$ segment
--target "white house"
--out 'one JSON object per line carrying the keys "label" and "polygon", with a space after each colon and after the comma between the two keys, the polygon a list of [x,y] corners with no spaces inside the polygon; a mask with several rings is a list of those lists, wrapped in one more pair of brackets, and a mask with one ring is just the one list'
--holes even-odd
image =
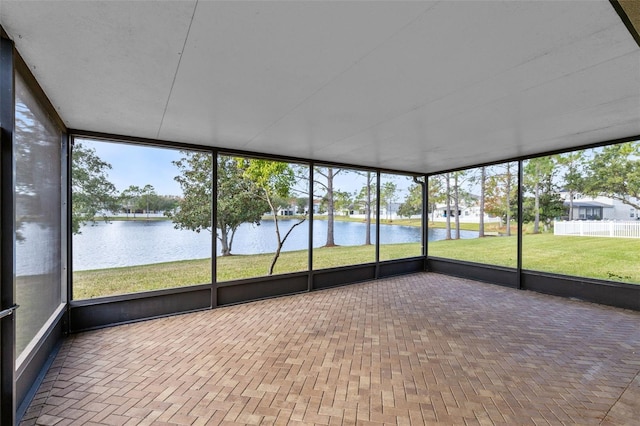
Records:
{"label": "white house", "polygon": [[[639,210],[619,200],[603,196],[592,197],[588,197],[581,194],[574,194],[573,199],[573,211],[570,218],[570,194],[563,190],[560,194],[564,201],[564,204],[567,209],[566,219],[571,220],[638,220],[640,212]],[[639,199],[632,199],[636,203],[640,203]]]}
{"label": "white house", "polygon": [[[471,200],[461,200],[458,204],[458,210],[456,213],[454,203],[452,202],[448,211],[446,203],[436,203],[435,210],[430,213],[430,220],[435,221],[446,221],[447,216],[454,218],[458,215],[460,222],[473,223],[480,223],[480,212],[479,197],[473,195]],[[501,218],[490,215],[485,212],[484,215],[484,223],[501,222]]]}

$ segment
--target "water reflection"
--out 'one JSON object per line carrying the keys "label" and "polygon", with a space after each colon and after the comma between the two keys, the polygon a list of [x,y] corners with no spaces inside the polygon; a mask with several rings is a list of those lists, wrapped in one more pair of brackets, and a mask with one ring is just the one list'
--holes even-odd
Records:
{"label": "water reflection", "polygon": [[[74,251],[73,265],[75,271],[147,264],[180,260],[207,258],[211,256],[211,234],[207,232],[198,233],[175,229],[170,221],[124,221],[108,223],[101,222],[93,226],[82,227],[82,234],[73,237]],[[232,254],[272,253],[276,248],[273,222],[265,220],[258,226],[247,224],[241,225],[235,236],[232,250]],[[339,222],[335,223],[335,242],[339,245],[362,245],[365,241],[365,224],[357,222]],[[402,243],[421,242],[420,227],[390,225],[381,225],[381,239],[387,243]],[[293,230],[282,251],[306,250],[308,245],[308,221]],[[314,224],[314,247],[321,247],[326,241],[326,221],[316,220]],[[443,230],[429,229],[429,239],[444,239]],[[477,233],[463,231],[462,238],[473,238]],[[371,228],[371,240],[375,243],[375,227]],[[288,220],[284,220],[286,229]]]}

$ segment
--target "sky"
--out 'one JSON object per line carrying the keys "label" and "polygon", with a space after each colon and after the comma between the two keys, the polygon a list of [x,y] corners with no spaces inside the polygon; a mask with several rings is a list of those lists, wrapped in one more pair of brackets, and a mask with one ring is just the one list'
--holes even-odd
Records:
{"label": "sky", "polygon": [[[179,174],[178,168],[172,162],[180,159],[182,155],[179,149],[151,147],[122,143],[117,143],[78,139],[84,146],[93,148],[98,156],[104,161],[111,164],[112,168],[108,172],[108,178],[116,187],[118,194],[131,185],[142,187],[148,184],[153,186],[158,195],[183,195],[180,186],[173,178]],[[341,172],[334,178],[334,187],[339,190],[352,193],[360,190],[366,183],[366,177],[352,173],[347,173]],[[395,176],[391,180],[397,185],[399,198],[404,199],[405,190],[412,184],[411,180],[401,176]],[[383,175],[382,183],[389,179],[389,175]],[[316,180],[321,180],[321,176],[316,176]]]}
{"label": "sky", "polygon": [[130,144],[97,142],[86,140],[81,140],[84,145],[95,149],[97,155],[104,161],[111,164],[112,168],[108,172],[109,180],[115,185],[118,193],[132,185],[143,187],[148,184],[153,186],[158,195],[182,195],[179,184],[172,178],[180,173],[172,162],[180,159],[182,156],[179,150],[135,145]]}

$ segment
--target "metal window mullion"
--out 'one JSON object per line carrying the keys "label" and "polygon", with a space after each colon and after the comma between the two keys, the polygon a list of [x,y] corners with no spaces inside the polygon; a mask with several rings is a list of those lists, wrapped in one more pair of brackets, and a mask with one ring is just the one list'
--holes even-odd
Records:
{"label": "metal window mullion", "polygon": [[210,201],[211,209],[211,247],[212,251],[211,258],[211,308],[216,308],[218,304],[217,297],[217,226],[217,196],[218,160],[218,151],[213,149],[210,153],[212,160],[211,180],[212,184],[211,190],[212,198]]}
{"label": "metal window mullion", "polygon": [[[15,59],[13,42],[3,37],[0,40],[0,195],[0,309],[9,309],[13,313],[15,306],[15,210],[14,187],[15,172],[14,149],[15,107],[14,68]],[[0,332],[1,336],[0,347],[0,424],[14,425],[16,418],[15,365],[15,314],[10,314],[3,317],[0,321]]]}
{"label": "metal window mullion", "polygon": [[523,226],[523,195],[524,191],[523,187],[524,183],[524,173],[523,160],[518,160],[518,187],[517,194],[518,198],[517,207],[518,220],[517,225],[517,233],[518,231],[517,240],[517,288],[522,290],[522,260]]}
{"label": "metal window mullion", "polygon": [[424,174],[424,184],[422,188],[422,230],[423,246],[423,250],[422,254],[424,258],[424,269],[428,270],[428,265],[427,261],[428,255],[428,243],[429,245],[428,236],[428,210],[429,202],[428,198],[429,190],[429,183],[428,176]]}
{"label": "metal window mullion", "polygon": [[375,258],[375,279],[379,279],[380,265],[380,205],[381,207],[380,198],[381,192],[380,188],[381,184],[381,173],[379,169],[376,172],[376,235]]}
{"label": "metal window mullion", "polygon": [[309,163],[309,172],[308,176],[309,180],[308,192],[309,190],[308,199],[308,209],[309,207],[308,216],[309,223],[308,232],[308,275],[309,273],[308,291],[313,291],[313,281],[314,277],[313,270],[313,239],[314,211],[313,207],[314,207],[313,189],[314,179],[314,162]]}

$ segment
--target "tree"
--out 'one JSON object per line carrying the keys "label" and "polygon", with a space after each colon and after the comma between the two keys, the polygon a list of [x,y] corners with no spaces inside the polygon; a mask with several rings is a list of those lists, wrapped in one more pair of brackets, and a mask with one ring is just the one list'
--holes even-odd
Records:
{"label": "tree", "polygon": [[366,177],[366,182],[365,186],[361,188],[359,193],[355,196],[355,202],[363,206],[365,213],[365,245],[371,245],[371,219],[372,205],[375,201],[372,195],[374,191],[372,191],[373,182],[376,174],[369,171],[364,172],[358,172],[358,174]]}
{"label": "tree", "polygon": [[277,248],[269,268],[268,275],[272,275],[283,246],[293,229],[303,223],[306,219],[306,215],[292,226],[282,238],[280,230],[278,216],[278,207],[275,202],[275,198],[289,198],[296,179],[293,168],[289,164],[282,162],[269,160],[240,158],[236,160],[239,166],[243,171],[243,176],[253,182],[259,190],[261,197],[268,205],[271,210],[273,217],[277,242]]}
{"label": "tree", "polygon": [[557,162],[564,170],[563,178],[565,191],[569,192],[569,220],[573,220],[574,216],[574,197],[584,189],[584,180],[582,174],[582,169],[584,165],[584,150],[583,150],[562,154],[557,157]]}
{"label": "tree", "polygon": [[505,222],[506,226],[506,235],[511,236],[512,203],[516,200],[517,187],[514,181],[516,177],[514,169],[514,163],[510,162],[501,165],[492,167],[492,171],[496,171],[487,177],[486,186],[485,209],[489,213],[502,218]]}
{"label": "tree", "polygon": [[149,184],[146,184],[142,189],[141,191],[144,196],[144,199],[146,206],[145,210],[147,215],[147,219],[149,219],[150,197],[153,196],[157,196],[157,195],[153,186]]}
{"label": "tree", "polygon": [[407,195],[404,201],[400,206],[398,210],[398,214],[402,217],[410,217],[422,213],[422,197],[423,199],[422,190],[422,186],[418,184],[412,184],[409,188]]}
{"label": "tree", "polygon": [[445,240],[451,240],[451,222],[450,218],[451,214],[451,192],[450,177],[451,179],[450,173],[445,173],[445,186],[446,190],[445,194],[446,198],[446,214],[445,212],[446,220],[446,227]]}
{"label": "tree", "polygon": [[160,195],[153,193],[148,194],[148,210],[151,212],[162,212],[173,211],[178,205],[178,198],[173,196]]}
{"label": "tree", "polygon": [[106,221],[108,212],[113,212],[117,210],[118,206],[115,187],[108,179],[108,171],[112,166],[103,160],[96,154],[95,149],[86,147],[80,142],[76,141],[72,149],[72,221],[71,226],[73,234],[80,234],[80,227],[88,222],[95,222],[95,217],[102,216]]}
{"label": "tree", "polygon": [[[173,178],[180,185],[183,195],[179,202],[179,207],[176,212],[170,212],[164,213],[173,220],[175,229],[187,229],[199,233],[203,230],[211,231],[212,180],[212,156],[206,153],[182,151],[183,157],[173,163],[181,173]],[[222,231],[226,242],[226,227]],[[225,253],[225,247],[223,243],[223,254],[228,256],[229,252]]]}
{"label": "tree", "polygon": [[123,208],[128,218],[129,213],[133,213],[133,217],[135,218],[136,210],[136,204],[137,200],[140,195],[141,191],[139,187],[134,185],[130,185],[129,187],[122,191],[119,198]]}
{"label": "tree", "polygon": [[380,191],[380,195],[381,201],[385,203],[387,207],[387,219],[391,220],[391,207],[392,203],[396,201],[397,197],[397,185],[396,183],[388,181],[381,185]]}
{"label": "tree", "polygon": [[485,226],[484,222],[485,210],[486,185],[487,174],[486,171],[486,166],[482,166],[480,169],[480,188],[481,194],[480,192],[479,209],[479,237],[481,238],[485,236]]}
{"label": "tree", "polygon": [[[245,178],[235,159],[220,155],[217,160],[217,187],[216,236],[221,244],[221,256],[228,256],[232,254],[233,239],[238,228],[243,223],[252,223],[259,224],[263,214],[270,208],[262,199],[258,188],[249,180]],[[211,232],[212,178],[212,156],[206,153],[192,152],[183,152],[184,157],[174,163],[180,171],[180,175],[174,178],[180,185],[184,196],[178,201],[178,209],[174,211],[165,211],[166,215],[172,219],[177,229],[188,229],[198,233],[204,230]]]}
{"label": "tree", "polygon": [[333,189],[334,179],[338,174],[342,172],[342,169],[335,169],[331,167],[321,168],[323,167],[314,167],[314,173],[325,178],[325,183],[315,178],[315,182],[323,188],[324,188],[327,208],[327,235],[325,247],[331,247],[336,246],[334,236],[334,187]]}
{"label": "tree", "polygon": [[428,177],[428,194],[427,198],[428,205],[428,209],[431,214],[431,222],[433,223],[435,219],[435,213],[437,210],[437,204],[445,201],[446,196],[445,191],[443,187],[443,181],[444,175],[436,175]]}
{"label": "tree", "polygon": [[474,171],[469,177],[470,183],[479,185],[480,193],[478,201],[479,214],[479,230],[478,237],[481,238],[485,236],[485,222],[484,224],[485,208],[486,189],[487,181],[487,166],[482,166]]}
{"label": "tree", "polygon": [[[549,227],[552,220],[562,215],[565,211],[564,202],[558,193],[547,191],[542,191],[539,197],[538,204],[539,207],[538,214],[539,221],[543,223],[546,229]],[[525,197],[523,201],[523,222],[531,222],[535,220],[535,197]],[[517,218],[517,203],[513,203],[513,216]]]}
{"label": "tree", "polygon": [[309,210],[309,197],[296,197],[295,202],[297,207],[297,211],[300,212],[305,212]]}
{"label": "tree", "polygon": [[349,216],[350,212],[353,208],[354,202],[352,196],[349,192],[337,190],[333,191],[334,198],[334,207],[335,211],[342,212]]}
{"label": "tree", "polygon": [[593,157],[587,166],[586,175],[584,182],[584,193],[591,196],[605,196],[622,202],[636,209],[640,209],[640,142],[630,142],[607,146],[594,153]]}
{"label": "tree", "polygon": [[469,203],[472,199],[471,195],[468,191],[463,189],[463,185],[472,177],[466,170],[461,171],[452,172],[454,182],[452,200],[453,198],[454,204],[456,234],[455,239],[460,239],[460,219],[459,219],[461,210],[460,206],[461,202]]}
{"label": "tree", "polygon": [[533,192],[534,197],[533,214],[533,218],[534,226],[533,233],[536,234],[540,233],[539,226],[541,215],[541,205],[540,201],[544,186],[548,190],[543,193],[548,197],[549,193],[553,191],[553,179],[556,165],[552,156],[541,157],[533,158],[527,161],[524,170],[524,184],[527,189]]}

